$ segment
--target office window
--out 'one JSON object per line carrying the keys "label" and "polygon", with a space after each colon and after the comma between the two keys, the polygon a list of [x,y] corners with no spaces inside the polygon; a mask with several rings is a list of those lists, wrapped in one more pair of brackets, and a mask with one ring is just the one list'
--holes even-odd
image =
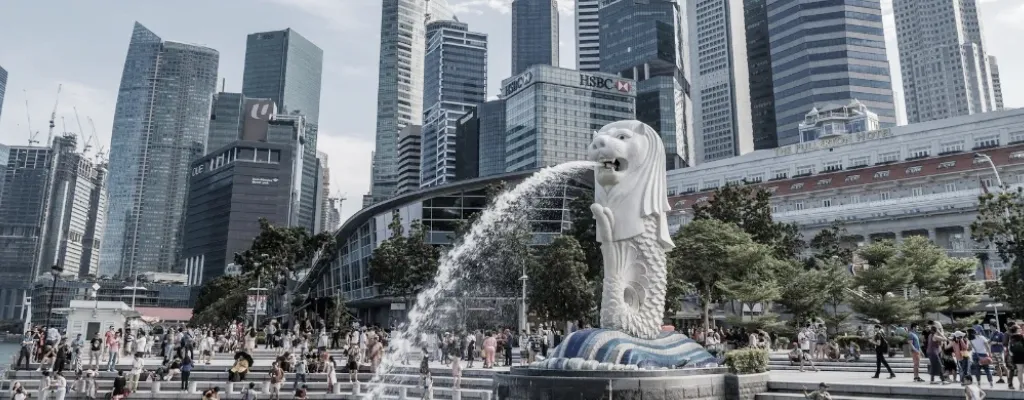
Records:
{"label": "office window", "polygon": [[989,148],[999,146],[999,135],[989,135],[981,137],[974,139],[974,149]]}
{"label": "office window", "polygon": [[945,191],[948,192],[953,192],[957,190],[957,187],[955,182],[950,182],[945,184]]}
{"label": "office window", "polygon": [[794,203],[794,210],[795,210],[799,211],[804,209],[804,203],[802,202],[798,202]]}
{"label": "office window", "polygon": [[803,166],[797,167],[796,174],[798,176],[809,175],[813,173],[813,171],[814,167],[810,165],[807,165]]}
{"label": "office window", "polygon": [[921,158],[929,156],[930,149],[927,145],[923,147],[919,147],[915,148],[909,150],[907,159],[914,159]]}
{"label": "office window", "polygon": [[782,169],[780,170],[776,170],[772,172],[773,179],[786,179],[788,176],[788,169]]}
{"label": "office window", "polygon": [[856,157],[850,159],[850,166],[851,168],[867,166],[870,164],[870,156],[866,156],[862,157]]}
{"label": "office window", "polygon": [[822,202],[822,207],[831,207],[832,205],[832,199],[823,199]]}
{"label": "office window", "polygon": [[879,199],[885,201],[883,200],[888,200],[891,198],[891,194],[888,192],[882,192],[880,193],[879,194]]}
{"label": "office window", "polygon": [[922,196],[924,193],[924,191],[922,187],[916,187],[912,188],[912,195],[915,196]]}
{"label": "office window", "polygon": [[824,166],[823,171],[826,172],[838,171],[843,169],[842,161],[832,161],[830,162],[826,162]]}
{"label": "office window", "polygon": [[851,195],[850,198],[850,202],[851,204],[855,204],[860,202],[860,195]]}
{"label": "office window", "polygon": [[964,151],[964,141],[956,141],[954,142],[949,142],[941,144],[941,153],[946,154],[951,153],[960,152]]}
{"label": "office window", "polygon": [[893,162],[898,161],[900,157],[900,151],[892,151],[894,152],[880,153],[878,159],[878,163]]}

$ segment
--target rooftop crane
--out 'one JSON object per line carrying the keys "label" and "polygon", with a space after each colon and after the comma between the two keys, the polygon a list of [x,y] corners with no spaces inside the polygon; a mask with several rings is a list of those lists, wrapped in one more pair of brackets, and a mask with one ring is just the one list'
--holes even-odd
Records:
{"label": "rooftop crane", "polygon": [[27,119],[29,134],[28,144],[31,146],[38,143],[38,139],[37,141],[36,138],[39,133],[38,131],[33,132],[31,126],[31,120],[30,113],[31,115],[28,99],[27,90],[22,90],[25,94],[26,115]]}
{"label": "rooftop crane", "polygon": [[53,136],[53,132],[55,125],[56,112],[59,102],[59,96],[62,88],[62,84],[58,85],[57,95],[55,100],[55,104],[50,116],[48,136],[47,145],[51,143]]}
{"label": "rooftop crane", "polygon": [[96,129],[93,121],[91,117],[87,117],[87,122],[89,123],[91,130],[87,138],[84,142],[83,154],[86,154],[92,147],[94,141],[99,140],[96,137]]}
{"label": "rooftop crane", "polygon": [[[87,138],[86,134],[81,124],[78,113],[77,112],[77,108],[73,107],[74,114],[75,116],[79,134],[81,138]],[[84,150],[83,153],[84,155]]]}

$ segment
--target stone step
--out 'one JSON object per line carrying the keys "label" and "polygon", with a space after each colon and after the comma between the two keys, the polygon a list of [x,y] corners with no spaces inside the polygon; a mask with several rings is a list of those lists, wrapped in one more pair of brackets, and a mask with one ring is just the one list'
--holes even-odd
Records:
{"label": "stone step", "polygon": [[[21,381],[24,386],[34,388],[39,384],[42,376],[37,373],[23,373],[18,375],[8,376],[5,381],[0,381],[0,389],[7,389],[15,381]],[[488,378],[475,378],[463,377],[460,384],[462,388],[471,389],[488,390],[492,388],[492,380]],[[389,374],[383,380],[388,384],[397,384],[418,385],[420,380],[419,375],[401,374]],[[227,383],[227,374],[216,375],[199,373],[193,373],[189,379],[194,382],[216,382]],[[449,376],[433,376],[434,385],[438,387],[450,387],[453,383],[453,378]],[[317,374],[307,376],[306,382],[311,385],[316,384],[326,386],[326,374]],[[97,379],[97,383],[102,387],[110,387],[113,383],[113,376],[108,376]],[[245,382],[263,382],[267,380],[266,375],[250,375]],[[359,374],[358,381],[365,385],[373,379],[373,374]],[[351,385],[348,380],[348,375],[338,375],[339,384],[346,388]],[[180,384],[180,375],[176,375],[171,381],[163,381],[165,386]],[[295,380],[294,375],[288,374],[285,381],[287,385],[291,385]],[[69,383],[75,380],[74,374],[65,372],[64,375]],[[140,380],[140,385],[147,383]]]}
{"label": "stone step", "polygon": [[[869,366],[840,366],[836,367],[830,366],[818,366],[818,369],[822,371],[845,372],[870,373],[873,374],[876,369],[874,365]],[[798,371],[801,367],[797,366],[783,365],[781,366],[771,366],[770,369],[773,370]],[[914,370],[910,367],[897,367],[893,366],[892,368],[893,372],[898,374],[905,373],[912,373]],[[812,371],[814,370],[809,367],[805,367],[805,370]],[[926,369],[923,365],[921,369],[923,373]],[[885,373],[885,369],[883,365],[882,372]]]}
{"label": "stone step", "polygon": [[[921,383],[913,383],[896,385],[874,384],[853,384],[837,382],[826,382],[830,385],[829,392],[834,399],[869,400],[883,399],[896,400],[959,400],[964,398],[964,388],[958,384],[944,385],[932,385]],[[790,395],[798,395],[801,399],[805,390],[813,390],[818,385],[808,382],[794,382],[774,380],[769,382],[769,393],[764,393],[765,397],[758,395],[757,400],[778,400],[795,398]],[[1017,391],[1011,391],[1004,389],[989,389],[982,387],[987,394],[986,399],[999,400],[1024,399],[1024,393]]]}
{"label": "stone step", "polygon": [[[196,365],[193,371],[193,375],[204,372],[225,373],[231,367],[224,365]],[[489,378],[493,376],[496,370],[492,369],[463,369],[462,373],[463,377],[474,377]],[[392,372],[402,374],[413,374],[418,375],[420,367],[412,365],[398,365],[393,368]],[[451,368],[434,365],[430,367],[431,374],[435,376],[451,376]],[[266,365],[258,365],[250,368],[250,374],[264,375],[270,371],[270,366]],[[146,370],[155,371],[160,365],[159,361],[146,362]],[[30,364],[30,370],[25,370],[9,371],[9,373],[17,373],[30,372],[38,374],[35,370],[39,364]],[[338,365],[337,372],[340,380],[343,374],[347,375],[348,372],[346,366]],[[106,376],[115,377],[116,373],[103,370],[99,373],[101,377]],[[369,373],[369,365],[361,365],[359,369],[360,373]],[[117,370],[128,371],[131,367],[127,365],[118,365]]]}
{"label": "stone step", "polygon": [[[248,382],[237,382],[233,386],[223,382],[194,382],[190,390],[181,390],[179,385],[174,382],[162,382],[159,392],[153,393],[153,382],[139,382],[138,391],[132,394],[131,398],[179,398],[184,394],[197,394],[215,387],[219,388],[224,397],[239,394],[242,389],[248,386]],[[327,394],[327,382],[307,383],[309,398],[331,398],[336,399],[339,395],[343,398],[362,398],[355,394],[354,388],[346,382],[339,383],[340,394]],[[388,383],[382,393],[385,397],[400,398],[404,391],[404,397],[411,399],[424,397],[425,389],[418,384],[394,384]],[[480,389],[462,388],[458,390],[462,399],[472,399],[491,400],[492,389]],[[449,387],[440,387],[436,386],[432,389],[435,398],[442,399],[453,398],[455,390]],[[290,398],[294,392],[291,383],[286,382],[281,389],[281,397]],[[109,392],[113,382],[98,382],[100,389],[98,393],[103,394]],[[256,382],[256,389],[260,391],[262,398],[267,396],[265,382]],[[29,382],[23,382],[29,393],[38,395],[38,384],[29,386]],[[0,389],[0,396],[10,396],[10,383],[6,383],[4,389]],[[364,384],[360,386],[360,394],[366,394],[371,386]],[[71,391],[66,398],[81,398],[77,392]]]}

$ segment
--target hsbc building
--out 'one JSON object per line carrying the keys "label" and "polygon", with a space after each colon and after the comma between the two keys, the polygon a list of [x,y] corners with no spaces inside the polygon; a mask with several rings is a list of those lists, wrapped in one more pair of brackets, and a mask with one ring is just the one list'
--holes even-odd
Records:
{"label": "hsbc building", "polygon": [[636,90],[634,81],[610,74],[595,72],[587,72],[544,65],[534,65],[522,73],[502,81],[500,98],[505,99],[505,172],[513,172],[533,169],[565,162],[585,159],[587,146],[590,142],[593,132],[610,122],[626,119],[635,119]]}

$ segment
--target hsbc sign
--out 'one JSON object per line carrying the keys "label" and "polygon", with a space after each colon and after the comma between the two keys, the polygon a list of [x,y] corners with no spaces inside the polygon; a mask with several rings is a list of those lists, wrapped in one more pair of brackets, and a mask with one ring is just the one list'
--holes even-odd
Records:
{"label": "hsbc sign", "polygon": [[630,92],[632,84],[627,81],[604,77],[584,74],[580,74],[580,85],[586,87],[599,89],[614,90],[625,93]]}
{"label": "hsbc sign", "polygon": [[514,78],[507,82],[503,88],[503,96],[509,96],[514,93],[517,92],[529,84],[533,79],[532,72],[526,72]]}

